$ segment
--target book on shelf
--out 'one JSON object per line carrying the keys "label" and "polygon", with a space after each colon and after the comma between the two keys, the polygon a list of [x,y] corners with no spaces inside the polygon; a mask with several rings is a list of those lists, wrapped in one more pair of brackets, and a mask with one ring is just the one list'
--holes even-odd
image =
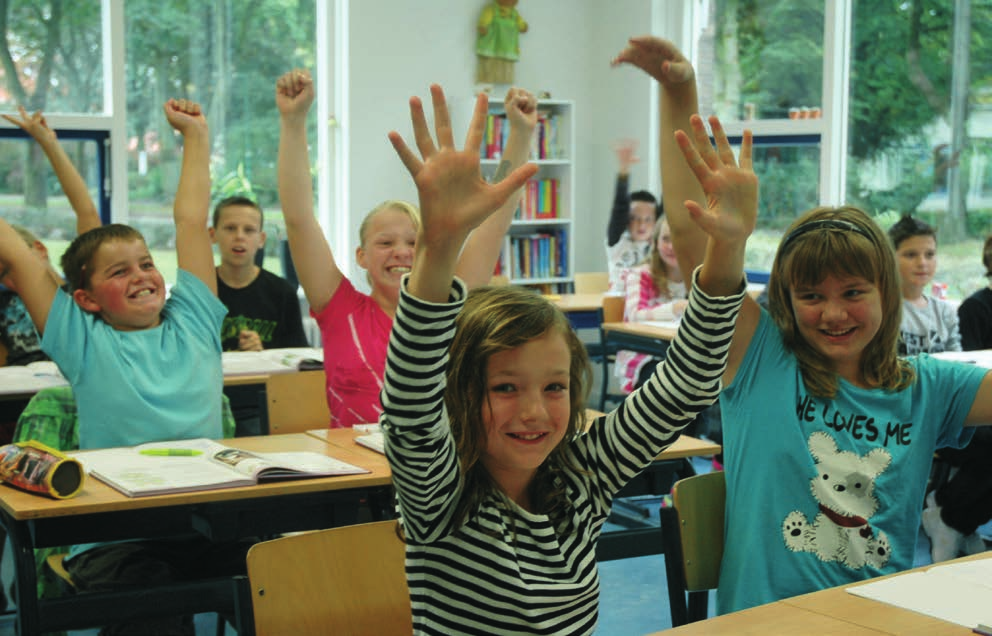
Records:
{"label": "book on shelf", "polygon": [[[537,160],[560,159],[563,155],[559,140],[559,116],[547,109],[539,109],[536,133],[532,136],[530,157]],[[484,136],[480,149],[480,155],[482,159],[498,159],[502,156],[509,134],[510,126],[504,113],[489,113],[487,117],[484,132]]]}
{"label": "book on shelf", "polygon": [[188,440],[148,443],[132,447],[114,448],[77,452],[72,455],[80,461],[89,474],[130,497],[134,497],[246,486],[270,481],[368,473],[368,470],[317,452],[296,452],[256,453],[230,447],[212,440],[201,438]]}

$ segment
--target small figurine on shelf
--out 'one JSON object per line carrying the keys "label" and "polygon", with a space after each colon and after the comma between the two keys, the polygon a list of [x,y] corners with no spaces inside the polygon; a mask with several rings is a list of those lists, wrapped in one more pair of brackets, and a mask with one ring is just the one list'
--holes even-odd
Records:
{"label": "small figurine on shelf", "polygon": [[514,65],[519,58],[519,34],[527,32],[528,25],[516,10],[517,0],[495,0],[485,5],[478,21],[476,50],[478,62],[475,82],[483,84],[513,84]]}

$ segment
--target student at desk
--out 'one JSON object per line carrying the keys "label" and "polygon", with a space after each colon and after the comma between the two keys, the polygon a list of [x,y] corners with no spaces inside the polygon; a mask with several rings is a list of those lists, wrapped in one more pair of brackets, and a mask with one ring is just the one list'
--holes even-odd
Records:
{"label": "student at desk", "polygon": [[[897,351],[902,299],[895,257],[885,233],[861,209],[824,207],[810,210],[793,223],[778,247],[769,282],[769,311],[762,310],[752,298],[745,298],[731,346],[721,397],[726,484],[725,542],[717,599],[721,614],[799,594],[911,568],[933,450],[939,446],[962,446],[972,437],[971,426],[992,422],[992,374],[973,366],[942,361],[924,355],[900,358]],[[641,68],[661,83],[661,156],[663,192],[677,252],[685,270],[700,258],[703,237],[685,211],[703,202],[758,207],[758,191],[750,175],[728,173],[720,180],[704,173],[731,159],[727,153],[706,153],[695,167],[698,180],[687,167],[670,159],[689,141],[688,130],[698,140],[707,137],[703,122],[697,113],[694,71],[683,55],[668,41],[645,36],[633,39],[618,60]]]}
{"label": "student at desk", "polygon": [[[595,549],[614,496],[678,436],[679,431],[716,396],[734,319],[743,296],[743,247],[755,224],[754,208],[716,207],[695,210],[697,220],[711,235],[704,263],[696,275],[685,318],[666,359],[649,382],[610,415],[598,418],[583,432],[583,415],[590,370],[584,347],[561,312],[543,297],[515,288],[493,287],[470,291],[455,275],[455,262],[467,235],[537,169],[532,165],[516,170],[499,186],[480,183],[478,145],[485,117],[485,100],[478,99],[464,150],[456,150],[446,116],[435,116],[438,149],[430,137],[420,101],[410,100],[420,160],[395,132],[389,137],[417,185],[423,217],[411,274],[402,282],[396,319],[389,346],[381,422],[407,548],[407,569],[415,633],[590,634],[597,625],[599,588]],[[721,155],[732,154],[727,138],[716,131]],[[444,96],[437,85],[431,87],[436,112]],[[741,150],[741,163],[750,165],[750,139]],[[697,163],[700,155],[688,147],[685,160]]]}
{"label": "student at desk", "polygon": [[210,233],[211,239],[218,247],[221,263],[216,267],[218,299],[229,309],[222,326],[221,342],[224,351],[260,351],[264,349],[300,347],[309,346],[304,332],[296,288],[284,279],[255,264],[256,255],[265,244],[266,235],[263,229],[264,217],[261,207],[254,201],[244,196],[232,196],[219,201],[214,208]]}
{"label": "student at desk", "polygon": [[[308,72],[296,69],[283,75],[276,84],[276,100],[281,120],[278,166],[278,184],[292,260],[313,315],[320,327],[327,381],[326,392],[332,428],[378,421],[381,411],[380,399],[388,338],[398,300],[400,278],[413,267],[413,252],[420,218],[414,205],[400,201],[386,201],[367,214],[361,224],[356,259],[360,268],[365,269],[372,293],[361,293],[344,275],[313,213],[313,197],[306,129],[307,114],[316,93]],[[459,273],[470,286],[486,285],[490,278],[521,193],[516,193],[490,219],[473,233],[459,263]],[[537,117],[537,103],[532,93],[512,87],[503,102],[511,127],[504,155],[493,180],[499,182],[510,170],[525,163]],[[447,117],[446,104],[438,105]]]}
{"label": "student at desk", "polygon": [[631,166],[639,161],[636,155],[637,141],[628,139],[618,141],[614,147],[619,165],[614,198],[607,230],[606,247],[610,287],[612,291],[619,293],[624,291],[624,272],[645,260],[651,248],[651,233],[662,211],[655,196],[643,189],[629,194],[629,175]]}
{"label": "student at desk", "polygon": [[[167,301],[164,282],[139,231],[118,223],[90,230],[73,240],[61,261],[72,292],[63,291],[8,224],[0,218],[0,267],[9,271],[42,338],[42,345],[71,383],[78,408],[79,446],[84,449],[133,445],[144,442],[203,437],[222,438],[220,323],[227,310],[216,298],[216,277],[206,221],[209,209],[209,133],[198,103],[171,99],[163,106],[168,123],[183,135],[182,167],[174,207],[179,277]],[[202,536],[168,541],[119,543],[96,546],[75,546],[65,565],[80,591],[127,588],[136,585],[244,572],[246,544],[215,546]],[[191,617],[139,620],[105,629],[103,633],[193,634]]]}

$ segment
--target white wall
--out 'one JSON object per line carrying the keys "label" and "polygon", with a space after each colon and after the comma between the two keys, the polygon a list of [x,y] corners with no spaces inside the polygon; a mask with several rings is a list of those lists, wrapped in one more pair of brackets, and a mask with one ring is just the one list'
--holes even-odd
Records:
{"label": "white wall", "polygon": [[[641,139],[642,161],[632,172],[633,188],[649,187],[657,193],[657,168],[648,165],[651,81],[636,68],[611,68],[609,62],[624,45],[628,36],[650,31],[652,0],[523,0],[517,7],[531,28],[521,36],[521,59],[516,66],[516,84],[533,91],[549,91],[553,97],[576,101],[575,232],[576,271],[604,271],[605,265],[604,234],[613,193],[616,165],[610,142],[622,136]],[[395,0],[367,0],[349,3],[349,121],[342,121],[351,138],[345,151],[350,171],[350,250],[353,255],[358,226],[366,211],[386,198],[416,199],[416,189],[385,136],[393,128],[410,138],[408,100],[413,94],[422,97],[430,113],[429,84],[440,83],[454,107],[453,118],[457,130],[467,125],[474,86],[475,56],[475,25],[485,0],[424,0],[418,3]],[[352,279],[358,282],[352,256],[346,260],[342,254],[341,265],[352,268]]]}

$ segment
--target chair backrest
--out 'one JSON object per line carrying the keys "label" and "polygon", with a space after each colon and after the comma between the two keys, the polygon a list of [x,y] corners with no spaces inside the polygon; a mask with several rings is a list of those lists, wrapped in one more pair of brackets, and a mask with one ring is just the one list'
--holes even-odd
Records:
{"label": "chair backrest", "polygon": [[302,432],[309,429],[326,428],[331,420],[327,404],[325,372],[319,368],[318,370],[272,374],[266,381],[266,390],[268,429],[270,434]]}
{"label": "chair backrest", "polygon": [[381,521],[289,536],[255,544],[247,554],[247,567],[256,633],[260,636],[291,634],[332,634],[346,636],[354,634],[411,634],[412,630],[410,602],[405,573],[405,546],[396,533],[396,521]]}
{"label": "chair backrest", "polygon": [[606,292],[609,288],[609,276],[607,272],[577,272],[574,276],[574,289],[575,293],[597,293]]}
{"label": "chair backrest", "polygon": [[603,297],[602,306],[603,313],[602,322],[622,322],[624,318],[625,297],[620,296],[607,295]]}
{"label": "chair backrest", "polygon": [[717,588],[724,543],[724,525],[726,490],[726,482],[723,470],[697,475],[680,480],[675,484],[672,491],[673,503],[678,515],[683,565],[687,591],[711,590]]}

